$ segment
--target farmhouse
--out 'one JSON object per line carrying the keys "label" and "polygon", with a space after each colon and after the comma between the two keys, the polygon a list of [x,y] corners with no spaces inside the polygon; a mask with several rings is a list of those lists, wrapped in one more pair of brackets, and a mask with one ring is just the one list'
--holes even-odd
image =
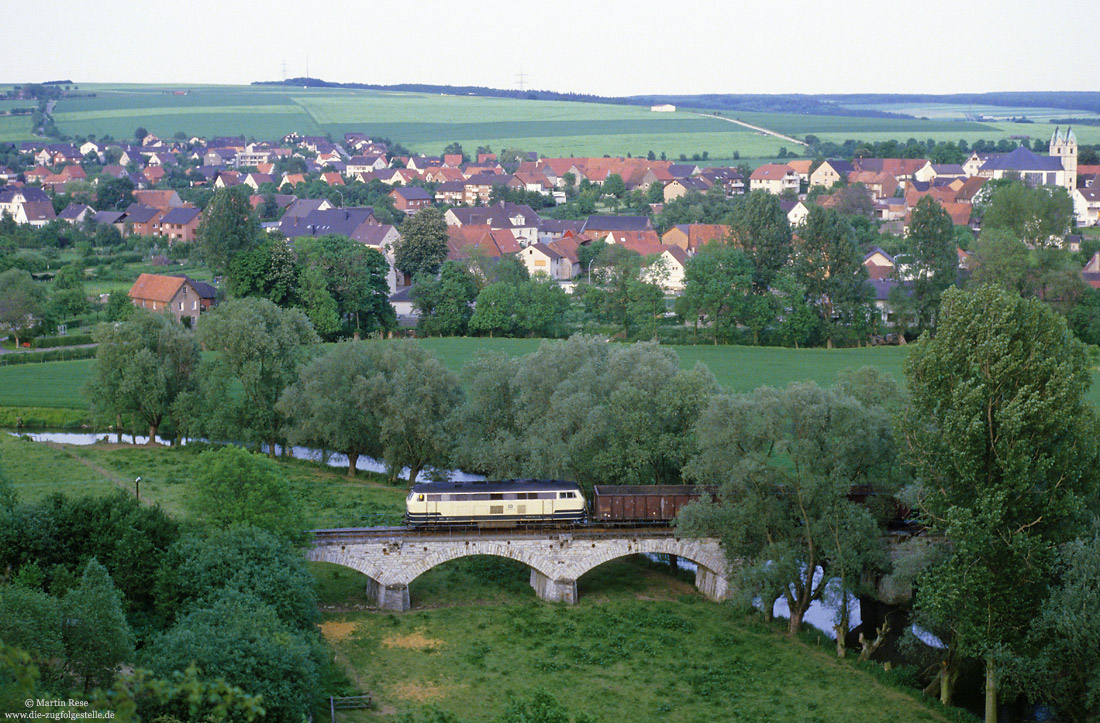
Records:
{"label": "farmhouse", "polygon": [[128,295],[135,306],[153,311],[168,311],[176,320],[192,326],[202,311],[211,307],[215,300],[215,290],[208,284],[197,282],[185,276],[167,276],[142,273],[129,290]]}

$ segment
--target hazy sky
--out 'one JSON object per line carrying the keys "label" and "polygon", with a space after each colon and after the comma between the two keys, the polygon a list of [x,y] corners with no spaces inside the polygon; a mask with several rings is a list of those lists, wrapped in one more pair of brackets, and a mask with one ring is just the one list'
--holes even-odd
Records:
{"label": "hazy sky", "polygon": [[919,2],[714,0],[638,0],[628,3],[593,0],[510,0],[363,2],[344,0],[237,2],[230,0],[96,0],[41,0],[20,4],[19,32],[7,32],[0,67],[0,83],[70,79],[76,82],[185,82],[238,84],[283,78],[305,75],[307,61],[310,76],[339,82],[465,84],[515,89],[522,68],[527,87],[608,95],[705,93],[976,92],[1003,90],[1096,90],[1100,59],[1100,0],[1070,0],[1036,3],[1025,0],[923,0]]}

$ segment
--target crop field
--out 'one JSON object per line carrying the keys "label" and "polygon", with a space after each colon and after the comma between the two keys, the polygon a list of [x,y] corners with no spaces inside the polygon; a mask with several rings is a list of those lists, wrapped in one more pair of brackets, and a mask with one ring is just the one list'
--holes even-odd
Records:
{"label": "crop field", "polygon": [[670,157],[707,151],[713,156],[730,155],[736,150],[743,156],[774,156],[783,142],[725,122],[683,113],[654,115],[647,108],[606,104],[523,100],[355,90],[241,86],[148,86],[88,85],[79,89],[97,93],[97,97],[59,101],[53,116],[62,133],[129,138],[138,125],[167,138],[178,132],[209,137],[218,135],[270,139],[295,131],[304,134],[331,134],[335,138],[349,131],[363,131],[378,137],[388,137],[417,152],[439,153],[446,144],[458,140],[471,150],[479,145],[532,149],[546,155],[622,155],[666,152]]}
{"label": "crop field", "polygon": [[[547,156],[644,155],[651,151],[674,159],[706,151],[711,158],[771,159],[791,143],[732,123],[691,113],[687,108],[675,113],[652,113],[646,107],[593,103],[527,100],[345,89],[262,86],[167,86],[106,84],[80,86],[79,90],[95,92],[97,97],[60,100],[53,115],[62,134],[130,137],[139,125],[165,138],[177,134],[275,139],[290,132],[337,137],[350,130],[398,141],[414,152],[437,154],[451,141],[459,141],[469,152],[478,146],[531,149]],[[1061,109],[1020,109],[989,106],[968,109],[1001,118],[1025,113],[1039,123],[1023,125],[1002,121],[976,122],[967,120],[962,106],[913,105],[880,107],[927,117],[913,120],[727,111],[722,114],[799,138],[811,133],[825,140],[839,142],[856,138],[868,140],[999,140],[1016,134],[1048,138],[1052,129],[1043,121],[1079,112]],[[30,117],[0,117],[0,141],[30,140]],[[1077,133],[1081,143],[1100,143],[1100,127],[1080,127]]]}

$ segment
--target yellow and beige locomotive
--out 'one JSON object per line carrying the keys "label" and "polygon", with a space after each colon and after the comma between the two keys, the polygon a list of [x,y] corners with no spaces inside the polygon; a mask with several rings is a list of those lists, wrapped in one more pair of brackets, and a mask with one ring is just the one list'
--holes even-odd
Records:
{"label": "yellow and beige locomotive", "polygon": [[572,482],[527,479],[523,480],[447,482],[420,483],[413,486],[406,500],[406,523],[412,526],[476,524],[480,526],[513,526],[527,524],[570,524],[583,523],[587,518],[586,499],[579,485]]}

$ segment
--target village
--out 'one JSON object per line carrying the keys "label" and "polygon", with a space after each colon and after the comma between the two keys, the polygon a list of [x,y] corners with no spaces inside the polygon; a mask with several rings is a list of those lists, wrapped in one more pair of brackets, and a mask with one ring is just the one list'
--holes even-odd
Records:
{"label": "village", "polygon": [[[468,261],[472,255],[494,259],[514,255],[532,274],[543,273],[569,290],[574,280],[585,275],[580,249],[598,240],[634,251],[661,270],[648,275],[668,295],[682,294],[687,261],[707,242],[728,239],[731,229],[720,223],[674,223],[663,229],[653,221],[668,204],[692,194],[728,198],[760,190],[778,197],[795,236],[814,205],[867,216],[880,232],[905,237],[913,210],[922,198],[930,198],[950,216],[952,224],[980,234],[983,189],[990,180],[1016,178],[1030,186],[1060,187],[1069,193],[1078,228],[1100,224],[1100,165],[1077,165],[1077,140],[1071,128],[1052,136],[1047,156],[1020,146],[1005,154],[972,152],[963,164],[937,164],[922,158],[795,159],[758,166],[720,166],[647,158],[541,158],[535,153],[514,153],[504,161],[484,148],[471,159],[455,143],[441,156],[400,155],[362,133],[346,133],[340,144],[323,137],[288,135],[276,142],[248,142],[235,138],[162,138],[142,132],[139,144],[87,140],[79,144],[30,142],[6,149],[19,163],[0,166],[0,215],[37,228],[59,221],[86,226],[111,225],[123,236],[147,237],[161,248],[194,241],[204,212],[193,200],[197,191],[245,186],[264,229],[289,239],[338,233],[382,253],[389,263],[388,288],[399,319],[416,321],[409,293],[412,279],[395,268],[394,249],[401,237],[399,220],[432,205],[443,210],[448,232],[448,261]],[[875,247],[865,249],[864,261],[883,320],[889,319],[889,290],[907,279],[891,254]],[[553,218],[552,209],[567,202],[579,187],[602,191],[601,206],[582,218]],[[387,215],[372,207],[343,204],[356,188],[381,187],[386,194]],[[113,209],[102,189],[110,183],[131,191],[132,203]],[[1100,258],[1095,254],[1081,271],[1086,283],[1100,289]],[[1077,252],[1082,237],[1070,233],[1055,240],[1058,246]],[[135,285],[134,302],[154,309],[171,299],[143,298]],[[213,286],[191,282],[207,307],[212,303]],[[967,269],[971,254],[958,248],[959,269]]]}

